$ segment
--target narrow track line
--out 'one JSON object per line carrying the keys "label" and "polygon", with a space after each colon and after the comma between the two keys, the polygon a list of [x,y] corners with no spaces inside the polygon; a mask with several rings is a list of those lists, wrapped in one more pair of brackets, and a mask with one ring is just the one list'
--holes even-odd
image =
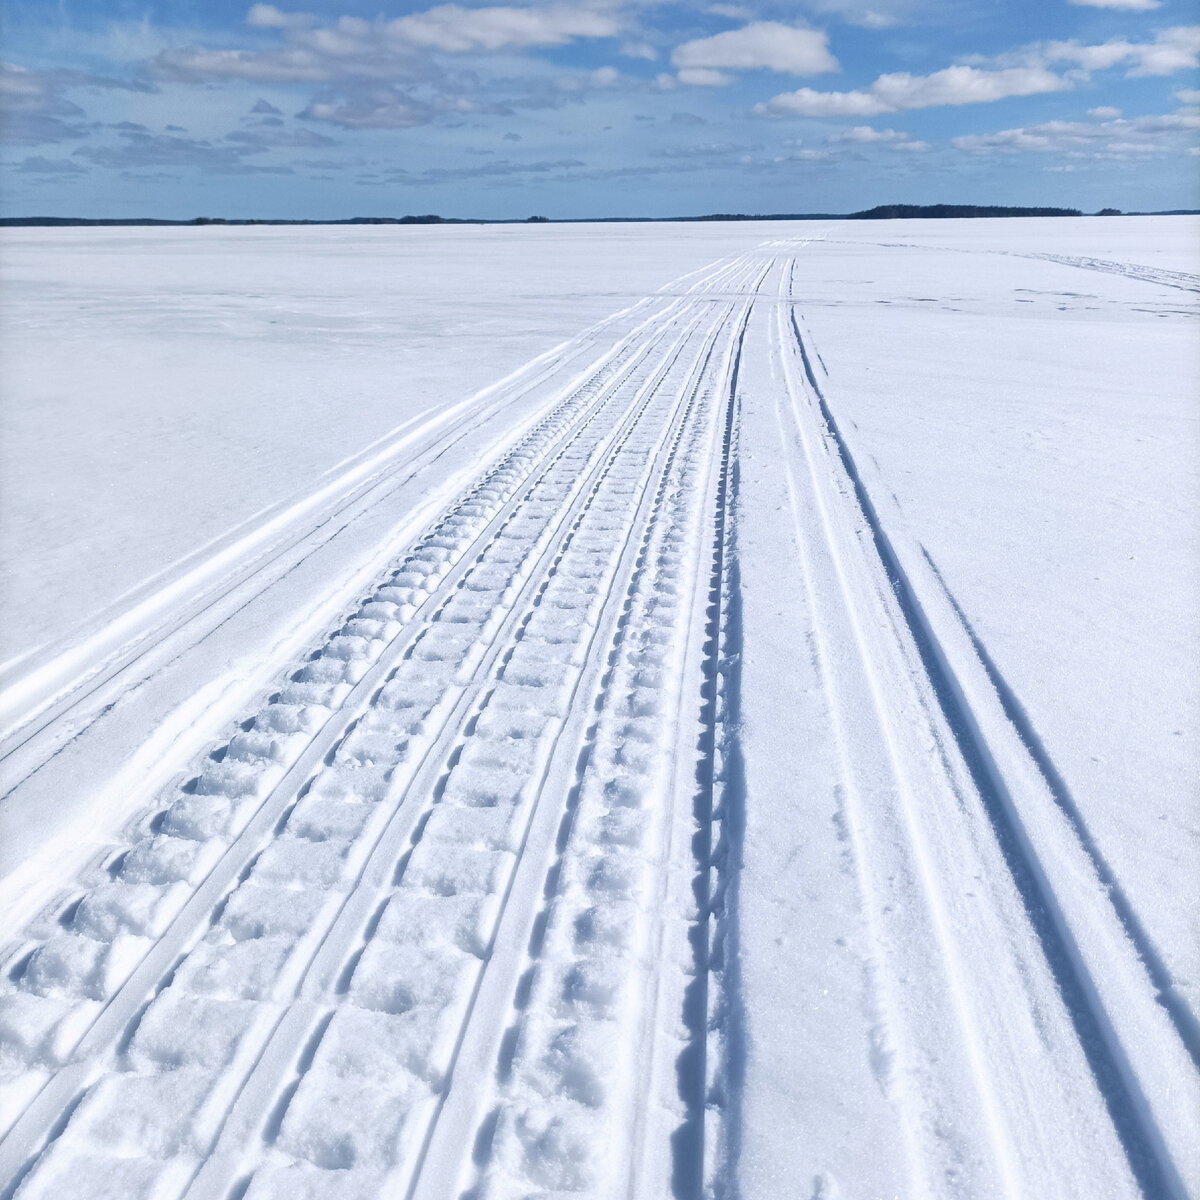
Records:
{"label": "narrow track line", "polygon": [[[834,419],[812,369],[793,307],[788,318],[807,381],[813,392],[826,431],[852,487],[938,703],[981,798],[997,842],[1060,993],[1082,1049],[1094,1075],[1132,1173],[1145,1197],[1186,1197],[1187,1190],[1153,1120],[1137,1074],[1103,1004],[1051,882],[1024,828],[1012,797],[981,729],[952,677],[945,654],[867,492],[852,455]],[[953,963],[958,959],[949,928],[941,916],[945,949]],[[976,1052],[977,1076],[985,1093],[990,1090],[988,1071]],[[936,895],[936,885],[926,867],[930,896]],[[999,1121],[998,1102],[993,1098],[988,1106]],[[799,408],[793,391],[793,403],[800,423]],[[1022,1194],[1013,1180],[1013,1196]]]}
{"label": "narrow track line", "polygon": [[[853,768],[852,739],[846,729],[837,696],[831,696],[832,730],[842,768],[847,827],[869,943],[874,954],[873,981],[894,1053],[904,1074],[915,1059],[911,1033],[903,1019],[896,978],[883,916],[884,906],[870,870],[863,797]],[[784,425],[786,416],[800,442],[802,455],[811,480],[817,471],[809,433],[799,420],[793,388],[787,385],[776,397],[775,410],[796,546],[799,552],[806,592],[806,609],[815,614],[819,613],[815,565],[801,506],[802,485],[796,474]],[[930,1195],[929,1174],[913,1104],[899,1104],[900,1122],[911,1186],[915,1195]],[[822,524],[820,533],[836,571],[840,566],[832,529],[820,489],[812,489]],[[829,636],[820,618],[812,626],[818,660],[825,665],[838,661],[829,644]],[[781,319],[782,305],[777,308],[772,331],[772,351],[781,351],[784,343]],[[794,259],[787,274],[787,297],[791,297]],[[836,680],[825,679],[826,690],[839,686]],[[843,578],[836,579],[844,597],[847,585]],[[788,374],[781,354],[781,369]]]}

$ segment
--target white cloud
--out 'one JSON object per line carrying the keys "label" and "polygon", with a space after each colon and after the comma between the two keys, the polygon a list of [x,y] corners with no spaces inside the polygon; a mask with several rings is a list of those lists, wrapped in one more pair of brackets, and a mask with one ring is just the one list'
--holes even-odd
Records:
{"label": "white cloud", "polygon": [[246,19],[247,25],[260,28],[306,28],[316,24],[315,15],[304,13],[284,13],[270,4],[256,3],[249,10]]}
{"label": "white cloud", "polygon": [[1137,52],[1138,46],[1127,41],[1115,41],[1094,45],[1083,45],[1075,41],[1045,43],[1032,53],[1022,56],[1030,64],[1046,64],[1073,63],[1088,72],[1108,69],[1128,59]]}
{"label": "white cloud", "polygon": [[871,91],[895,110],[991,102],[1009,97],[1039,94],[1061,90],[1068,86],[1061,78],[1041,68],[1013,68],[996,71],[979,70],[968,66],[953,66],[927,76],[916,76],[900,73],[881,76],[872,86]]}
{"label": "white cloud", "polygon": [[777,96],[755,107],[755,112],[761,115],[868,116],[911,109],[992,102],[1009,97],[1047,93],[1069,88],[1069,82],[1041,67],[1015,67],[992,71],[960,64],[926,76],[898,73],[882,75],[866,91],[820,92],[807,88]]}
{"label": "white cloud", "polygon": [[563,45],[577,38],[613,37],[621,32],[621,24],[614,16],[582,8],[562,6],[531,9],[500,7],[467,9],[454,4],[436,6],[426,12],[398,18],[381,23],[388,36],[395,37],[412,45],[452,52]]}
{"label": "white cloud", "polygon": [[[925,0],[804,0],[804,5],[792,4],[793,11],[803,8],[806,12],[823,15],[864,29],[879,30],[891,28],[910,23],[915,19],[921,20],[932,8]],[[773,7],[778,11],[783,7],[777,0]]]}
{"label": "white cloud", "polygon": [[852,22],[868,29],[882,29],[894,27],[898,22],[897,18],[877,11],[868,9]]}
{"label": "white cloud", "polygon": [[722,71],[704,67],[692,67],[679,70],[677,74],[678,81],[686,85],[699,86],[728,86],[734,82],[734,77]]}
{"label": "white cloud", "polygon": [[616,69],[610,66],[599,68],[560,78],[558,84],[562,90],[570,92],[580,92],[614,87],[620,83],[622,77]]}
{"label": "white cloud", "polygon": [[1107,9],[1116,9],[1134,11],[1150,11],[1161,7],[1161,0],[1067,0],[1071,4],[1077,6],[1083,6]]}
{"label": "white cloud", "polygon": [[829,52],[827,35],[819,31],[790,26],[775,22],[756,22],[738,29],[681,44],[672,54],[672,62],[679,69],[764,69],[799,75],[819,74],[840,69],[837,61]]}
{"label": "white cloud", "polygon": [[1131,76],[1165,76],[1180,70],[1200,68],[1200,26],[1186,27],[1173,27],[1161,33],[1154,43],[1138,49],[1134,65],[1127,74]]}
{"label": "white cloud", "polygon": [[622,32],[619,17],[593,9],[562,6],[522,9],[503,5],[470,9],[454,4],[439,5],[423,12],[388,20],[370,21],[347,15],[322,26],[312,14],[283,12],[269,4],[254,4],[246,19],[255,28],[278,30],[284,40],[278,47],[264,50],[210,49],[196,46],[166,49],[149,61],[148,71],[159,78],[197,81],[216,78],[238,78],[269,82],[325,82],[353,78],[391,81],[435,74],[428,62],[428,51],[451,53],[490,52],[565,45],[577,39],[613,37]]}
{"label": "white cloud", "polygon": [[787,115],[820,116],[873,116],[893,110],[875,97],[863,91],[837,92],[821,92],[806,87],[795,91],[779,95],[763,103],[755,105],[754,112],[760,115],[782,116]]}
{"label": "white cloud", "polygon": [[1121,117],[1121,109],[1109,106],[1099,106],[1088,110],[1087,116],[1100,120],[1107,120]]}
{"label": "white cloud", "polygon": [[1043,67],[1065,63],[1074,64],[1085,72],[1104,70],[1123,64],[1127,66],[1127,76],[1165,76],[1180,70],[1200,68],[1200,26],[1176,26],[1160,32],[1153,42],[1131,42],[1125,39],[1090,45],[1082,44],[1075,40],[1035,43],[989,60],[979,57],[966,60],[977,65]]}
{"label": "white cloud", "polygon": [[[338,73],[333,66],[311,50],[290,47],[268,52],[237,50],[210,50],[199,47],[185,47],[161,51],[148,65],[151,75],[159,79],[189,81],[218,78],[243,79],[259,82],[324,82],[336,77]],[[390,70],[368,72],[360,66],[357,70],[351,68],[346,74],[389,74]]]}
{"label": "white cloud", "polygon": [[923,152],[931,148],[928,143],[914,139],[909,133],[892,129],[876,129],[868,125],[861,125],[825,139],[832,144],[875,144],[886,145],[891,149],[904,151]]}
{"label": "white cloud", "polygon": [[1176,89],[1174,93],[1175,97],[1182,103],[1188,105],[1200,105],[1200,89]]}
{"label": "white cloud", "polygon": [[655,47],[646,42],[632,41],[626,41],[620,47],[619,52],[624,57],[649,61],[655,61],[658,57],[658,52]]}
{"label": "white cloud", "polygon": [[957,149],[976,155],[1029,152],[1058,154],[1063,160],[1080,159],[1126,161],[1134,159],[1171,154],[1178,151],[1182,137],[1200,128],[1200,114],[1177,113],[1126,119],[1113,119],[1095,123],[1052,121],[1029,127],[1004,130],[995,133],[968,135],[951,139]]}
{"label": "white cloud", "polygon": [[869,126],[856,126],[846,131],[827,139],[832,142],[843,142],[866,143],[894,142],[907,139],[909,135],[892,129],[879,130]]}

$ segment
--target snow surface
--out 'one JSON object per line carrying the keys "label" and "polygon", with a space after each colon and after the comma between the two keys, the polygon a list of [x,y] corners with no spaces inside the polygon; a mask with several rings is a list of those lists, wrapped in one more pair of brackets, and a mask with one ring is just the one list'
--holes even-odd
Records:
{"label": "snow surface", "polygon": [[[682,226],[666,237],[655,227],[376,227],[5,230],[0,246],[0,331],[5,347],[0,386],[7,400],[0,417],[0,545],[24,565],[5,585],[0,664],[70,635],[79,621],[267,507],[310,492],[321,475],[411,418],[469,395],[687,270],[763,240],[761,228]],[[81,576],[89,582],[84,614],[67,601],[47,609],[45,595],[72,591]]]}
{"label": "snow surface", "polygon": [[471,228],[6,231],[2,542],[6,561],[0,880],[0,1197],[660,1196],[1200,1197],[1200,933],[1197,929],[1198,589],[1200,224],[1192,217],[1064,220]]}

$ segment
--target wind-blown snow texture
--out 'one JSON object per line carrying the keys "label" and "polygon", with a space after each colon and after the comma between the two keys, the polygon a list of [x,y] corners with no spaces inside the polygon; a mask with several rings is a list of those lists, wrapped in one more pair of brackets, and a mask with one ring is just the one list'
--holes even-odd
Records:
{"label": "wind-blown snow texture", "polygon": [[1154,219],[477,230],[40,232],[7,234],[4,551],[23,570],[7,593],[0,824],[0,1197],[237,1197],[1200,1197],[1200,941],[1196,931],[1197,535],[1200,276],[1193,219]]}

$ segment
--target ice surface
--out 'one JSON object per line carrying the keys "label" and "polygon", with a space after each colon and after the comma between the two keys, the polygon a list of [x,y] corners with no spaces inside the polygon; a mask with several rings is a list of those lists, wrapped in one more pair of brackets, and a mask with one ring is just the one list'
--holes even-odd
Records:
{"label": "ice surface", "polygon": [[[0,802],[0,1135],[0,1185],[16,1195],[247,1196],[722,1194],[746,1196],[1185,1196],[1198,1190],[1200,943],[1195,926],[1200,699],[1200,449],[1195,402],[1200,369],[1200,228],[1194,218],[473,229],[6,231],[0,546],[17,566],[0,608],[10,640],[0,678],[22,687],[53,654],[65,680],[21,693],[46,709],[1,744],[12,785]],[[535,362],[493,409],[469,396],[619,308],[623,316]],[[466,414],[450,444],[388,436],[407,419]],[[345,498],[361,464],[393,488],[375,508]],[[696,294],[671,278],[731,254]]]}

